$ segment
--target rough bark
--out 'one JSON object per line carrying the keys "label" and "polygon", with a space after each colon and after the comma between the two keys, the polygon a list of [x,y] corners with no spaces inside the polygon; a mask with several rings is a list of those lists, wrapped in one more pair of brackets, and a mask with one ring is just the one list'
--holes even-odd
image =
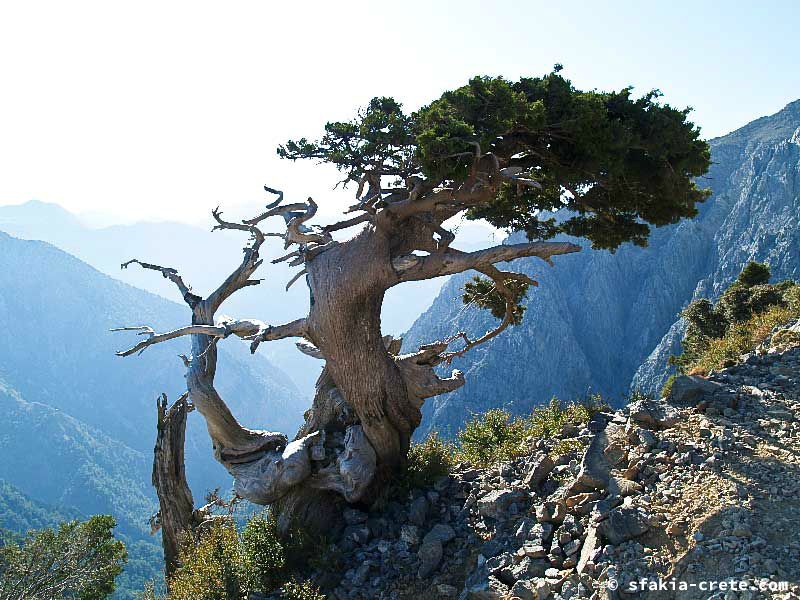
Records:
{"label": "rough bark", "polygon": [[157,400],[158,422],[152,476],[152,483],[156,490],[159,500],[160,510],[153,523],[155,529],[160,526],[161,532],[167,582],[179,565],[178,560],[181,541],[193,530],[194,501],[186,479],[184,460],[184,449],[186,422],[187,417],[192,408],[187,399],[188,394],[184,394],[168,409],[166,394]]}

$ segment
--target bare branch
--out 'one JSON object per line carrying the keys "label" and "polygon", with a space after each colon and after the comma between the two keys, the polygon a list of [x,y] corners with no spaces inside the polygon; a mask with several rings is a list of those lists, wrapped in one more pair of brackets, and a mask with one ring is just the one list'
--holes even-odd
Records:
{"label": "bare branch", "polygon": [[224,221],[221,217],[222,213],[217,208],[211,212],[218,224],[212,230],[230,229],[250,232],[253,240],[252,244],[245,247],[243,251],[244,255],[242,262],[215,291],[210,294],[206,302],[209,313],[213,315],[225,300],[238,290],[245,287],[259,284],[261,280],[251,280],[250,277],[263,262],[259,257],[259,249],[265,239],[265,235],[280,235],[278,234],[264,234],[257,226],[244,223],[236,223]]}
{"label": "bare branch", "polygon": [[288,291],[289,288],[301,277],[306,274],[307,274],[307,270],[303,269],[294,276],[292,278],[286,285],[285,288]]}
{"label": "bare branch", "polygon": [[564,242],[534,242],[522,244],[501,245],[478,251],[467,253],[448,249],[444,252],[426,256],[408,255],[397,257],[392,261],[400,281],[424,280],[444,275],[449,275],[473,269],[479,270],[496,263],[509,261],[523,257],[537,256],[552,265],[551,257],[581,251],[581,246]]}
{"label": "bare branch", "polygon": [[185,302],[193,309],[202,299],[201,297],[191,293],[191,287],[185,283],[176,269],[143,262],[137,259],[133,259],[121,264],[121,268],[125,269],[132,264],[139,264],[143,269],[154,270],[160,272],[164,278],[168,279],[174,283],[178,288]]}
{"label": "bare branch", "polygon": [[232,334],[244,339],[251,339],[269,327],[262,322],[254,320],[226,321],[217,325],[210,325],[194,324],[164,333],[157,333],[149,326],[126,327],[111,329],[111,331],[140,331],[139,335],[146,335],[149,337],[127,350],[115,353],[123,357],[142,352],[150,346],[188,335],[203,335],[215,338],[225,338]]}
{"label": "bare branch", "polygon": [[539,283],[524,274],[502,271],[491,265],[477,270],[493,280],[495,289],[504,297],[506,303],[504,317],[500,324],[492,330],[488,331],[478,339],[471,341],[464,332],[460,332],[448,340],[448,344],[458,338],[464,339],[465,345],[461,350],[453,352],[440,354],[436,362],[444,362],[448,364],[455,358],[463,355],[475,347],[492,339],[501,333],[511,324],[516,306],[516,300],[511,290],[507,287],[506,282],[511,279],[521,281],[537,287]]}
{"label": "bare branch", "polygon": [[267,341],[273,341],[290,337],[304,337],[307,333],[307,323],[305,317],[285,324],[277,326],[267,326],[254,337],[250,347],[251,353],[255,353],[260,343]]}
{"label": "bare branch", "polygon": [[374,219],[373,215],[369,213],[365,213],[355,217],[329,225],[322,227],[323,231],[328,233],[351,227],[364,222],[373,221]]}

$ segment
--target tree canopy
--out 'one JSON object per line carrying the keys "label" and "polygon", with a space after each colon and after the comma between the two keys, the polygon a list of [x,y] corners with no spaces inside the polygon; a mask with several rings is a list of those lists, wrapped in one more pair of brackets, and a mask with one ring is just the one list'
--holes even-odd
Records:
{"label": "tree canopy", "polygon": [[[438,187],[459,185],[476,172],[475,155],[494,161],[514,177],[501,185],[490,201],[468,207],[467,218],[485,219],[497,227],[525,231],[531,240],[549,239],[561,232],[589,239],[595,248],[614,249],[626,241],[645,246],[651,225],[662,226],[696,215],[696,204],[706,199],[708,192],[698,188],[693,179],[707,172],[710,162],[709,148],[687,117],[691,109],[677,109],[659,102],[660,93],[654,90],[636,99],[629,87],[616,92],[580,91],[556,69],[548,75],[511,82],[501,77],[477,77],[409,115],[403,112],[401,104],[392,98],[375,97],[352,121],[327,123],[324,134],[317,142],[303,138],[278,147],[279,156],[290,159],[315,159],[335,165],[345,176],[343,183],[356,183],[360,193],[368,183],[379,207],[403,196],[405,189],[418,183],[418,194]],[[547,212],[567,208],[569,217],[558,222]],[[380,177],[394,179],[389,188],[381,188]]]}
{"label": "tree canopy", "polygon": [[107,597],[115,590],[115,578],[121,571],[128,557],[123,543],[115,539],[112,532],[115,522],[111,516],[97,515],[84,522],[72,521],[63,523],[56,529],[46,529],[31,532],[18,544],[12,542],[0,548],[0,600],[54,600],[64,598],[77,598],[83,600],[99,600]]}

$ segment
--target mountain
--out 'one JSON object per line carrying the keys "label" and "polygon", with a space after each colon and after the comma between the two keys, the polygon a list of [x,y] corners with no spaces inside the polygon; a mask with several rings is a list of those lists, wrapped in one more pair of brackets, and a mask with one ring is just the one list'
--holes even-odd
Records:
{"label": "mountain", "polygon": [[[189,309],[113,279],[47,243],[20,240],[0,232],[0,324],[6,334],[0,339],[0,377],[26,401],[53,407],[146,456],[149,463],[154,436],[155,398],[164,391],[173,399],[184,390],[183,367],[176,354],[187,351],[188,340],[178,340],[152,348],[135,359],[120,359],[114,352],[131,344],[133,335],[108,331],[116,326],[145,323],[164,331],[186,323]],[[300,424],[305,404],[290,379],[261,356],[251,356],[244,343],[220,344],[219,390],[239,419],[253,426],[292,431]],[[228,480],[225,471],[214,461],[201,417],[190,419],[187,437],[188,478],[196,493]]]}
{"label": "mountain", "polygon": [[[117,518],[120,532],[140,538],[146,531],[146,516],[155,512],[156,506],[148,480],[150,457],[133,449],[55,408],[44,404],[27,402],[14,390],[0,382],[0,419],[2,429],[0,448],[5,460],[0,465],[0,479],[10,483],[43,503],[66,508],[74,517],[77,506],[83,514],[112,514]],[[21,505],[13,501],[3,527],[23,532],[27,528],[14,526],[13,519],[24,520],[29,527],[52,526],[53,522],[44,522],[28,512],[10,511],[15,506]]]}
{"label": "mountain", "polygon": [[[709,186],[714,195],[699,207],[699,215],[690,221],[654,230],[647,249],[625,245],[615,253],[591,250],[582,240],[583,252],[556,258],[554,269],[535,258],[518,260],[513,267],[540,281],[540,286],[530,291],[524,322],[452,363],[465,372],[467,383],[461,390],[426,401],[420,436],[434,429],[452,435],[472,413],[503,404],[515,413],[523,413],[553,397],[574,398],[595,391],[619,403],[631,387],[656,394],[668,373],[667,358],[676,351],[683,331],[677,314],[693,297],[716,297],[750,259],[769,262],[775,279],[797,278],[800,262],[800,103],[795,101],[773,116],[759,119],[732,133],[710,141],[713,165],[700,184]],[[450,278],[429,310],[420,317],[405,336],[406,351],[426,341],[442,339],[462,330],[476,337],[497,324],[490,314],[461,305],[461,289],[472,273]],[[522,234],[513,234],[509,242],[523,241]]]}
{"label": "mountain", "polygon": [[[23,204],[0,206],[0,230],[22,239],[47,241],[112,277],[169,299],[179,300],[173,284],[152,272],[135,267],[120,270],[121,262],[134,258],[178,268],[186,280],[201,294],[209,292],[225,278],[241,258],[241,248],[246,239],[237,232],[215,232],[190,225],[172,222],[145,222],[96,228],[87,227],[81,219],[55,204],[32,201]],[[281,244],[269,243],[264,246],[265,265],[261,269],[262,285],[243,289],[226,302],[223,311],[234,316],[256,318],[274,324],[290,321],[308,311],[308,290],[300,281],[287,291],[283,288],[296,271],[285,263],[273,265],[268,261],[285,253]],[[387,293],[382,317],[384,332],[397,334],[407,329],[438,293],[443,281],[435,280],[404,285]],[[297,351],[292,340],[282,340],[262,345],[259,352],[291,377],[310,405],[315,382],[322,363]],[[486,227],[473,223],[463,223],[458,229],[459,244],[466,249],[479,246],[491,233]]]}
{"label": "mountain", "polygon": [[56,527],[60,522],[80,517],[80,513],[72,509],[50,505],[30,497],[11,484],[0,479],[0,539],[4,530],[15,534],[21,534],[29,530]]}
{"label": "mountain", "polygon": [[[185,389],[184,368],[177,355],[188,351],[188,339],[176,340],[134,358],[121,359],[114,352],[133,343],[134,334],[109,332],[112,327],[146,323],[162,331],[186,324],[188,308],[108,277],[76,258],[44,242],[22,240],[0,233],[0,348],[0,478],[37,501],[65,508],[66,514],[112,514],[118,520],[118,531],[131,550],[131,564],[124,577],[140,583],[158,572],[158,541],[149,536],[148,518],[158,506],[150,481],[156,417],[155,398],[164,391],[173,401]],[[248,426],[294,432],[299,426],[306,403],[289,378],[262,356],[251,356],[245,343],[232,340],[219,345],[220,361],[216,385],[236,416]],[[209,489],[230,487],[230,476],[214,459],[205,425],[199,413],[192,413],[187,426],[186,453],[187,477],[198,502]],[[29,520],[25,512],[10,513],[6,521],[18,523]]]}

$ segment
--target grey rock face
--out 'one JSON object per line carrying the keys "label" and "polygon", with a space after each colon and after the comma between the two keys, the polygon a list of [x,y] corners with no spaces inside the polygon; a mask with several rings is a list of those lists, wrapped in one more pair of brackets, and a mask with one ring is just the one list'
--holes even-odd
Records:
{"label": "grey rock face", "polygon": [[[416,435],[422,437],[432,430],[452,436],[469,416],[501,405],[520,415],[556,396],[566,399],[583,396],[591,390],[617,401],[632,388],[656,395],[669,374],[668,357],[679,352],[684,327],[677,315],[694,297],[716,297],[750,259],[769,262],[775,280],[800,277],[800,142],[794,134],[800,125],[800,100],[775,115],[758,120],[726,136],[711,141],[713,166],[700,185],[709,184],[714,193],[692,220],[653,230],[648,248],[622,247],[614,254],[589,249],[555,259],[555,269],[536,259],[518,259],[512,267],[540,281],[540,286],[530,292],[524,322],[460,358],[451,366],[463,370],[468,384],[457,391],[428,400],[423,407],[424,421]],[[405,335],[405,349],[414,351],[419,344],[446,338],[459,330],[478,337],[497,323],[487,312],[464,308],[460,299],[461,289],[472,273],[451,278],[431,307]],[[517,233],[509,241],[523,241]]]}

